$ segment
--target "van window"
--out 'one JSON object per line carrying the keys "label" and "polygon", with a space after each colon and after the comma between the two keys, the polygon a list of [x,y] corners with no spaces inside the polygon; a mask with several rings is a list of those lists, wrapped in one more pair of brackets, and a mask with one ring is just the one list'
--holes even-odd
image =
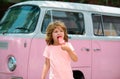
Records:
{"label": "van window", "polygon": [[6,14],[3,18],[0,23],[0,33],[30,33],[34,31],[35,29],[38,18],[40,11],[40,9],[36,6],[27,6],[23,5],[25,6],[17,6],[9,9]]}
{"label": "van window", "polygon": [[104,15],[94,14],[92,15],[93,23],[94,35],[101,36],[119,36],[120,34],[120,17],[112,16]]}
{"label": "van window", "polygon": [[84,14],[75,12],[61,11],[57,11],[53,10],[53,11],[50,10],[46,12],[43,22],[41,31],[43,32],[41,33],[45,33],[47,27],[49,23],[49,22],[57,20],[63,21],[65,24],[67,28],[68,32],[68,34],[74,34],[83,35],[84,33],[84,26],[85,28],[84,24],[83,15]]}

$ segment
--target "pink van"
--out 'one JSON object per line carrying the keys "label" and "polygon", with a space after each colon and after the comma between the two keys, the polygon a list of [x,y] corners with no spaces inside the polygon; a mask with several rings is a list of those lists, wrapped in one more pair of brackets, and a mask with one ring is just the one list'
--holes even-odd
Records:
{"label": "pink van", "polygon": [[120,8],[111,7],[94,5],[87,4],[73,3],[62,2],[48,1],[26,1],[28,2],[24,2],[18,3],[8,8],[8,9],[3,17],[0,22],[0,79],[40,79],[42,69],[44,61],[43,52],[46,45],[45,38],[45,31],[47,26],[49,22],[57,20],[61,20],[62,21],[66,24],[69,36],[69,41],[71,42],[75,49],[79,58],[78,62],[74,63],[72,63],[73,73],[75,79],[120,79],[120,25]]}

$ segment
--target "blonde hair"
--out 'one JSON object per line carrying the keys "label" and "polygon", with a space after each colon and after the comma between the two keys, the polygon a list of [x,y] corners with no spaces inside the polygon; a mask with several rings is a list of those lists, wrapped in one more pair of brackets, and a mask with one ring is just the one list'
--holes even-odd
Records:
{"label": "blonde hair", "polygon": [[54,43],[53,39],[52,34],[55,28],[60,27],[64,30],[64,36],[65,34],[64,39],[67,43],[68,42],[68,38],[67,31],[66,27],[64,23],[60,21],[56,21],[49,23],[49,24],[46,30],[46,39],[45,39],[47,44],[50,45],[52,45]]}

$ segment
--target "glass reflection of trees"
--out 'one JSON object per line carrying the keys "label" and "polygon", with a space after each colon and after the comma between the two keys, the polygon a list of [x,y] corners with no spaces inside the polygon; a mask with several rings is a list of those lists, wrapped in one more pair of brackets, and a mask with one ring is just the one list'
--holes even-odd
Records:
{"label": "glass reflection of trees", "polygon": [[38,7],[36,6],[15,6],[17,7],[13,7],[8,10],[3,18],[0,23],[0,33],[30,33],[34,31],[35,29],[38,18],[40,11]]}

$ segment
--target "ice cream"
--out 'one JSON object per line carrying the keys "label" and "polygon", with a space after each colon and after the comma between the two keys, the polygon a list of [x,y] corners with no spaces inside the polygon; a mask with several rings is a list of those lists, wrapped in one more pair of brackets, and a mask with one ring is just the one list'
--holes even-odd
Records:
{"label": "ice cream", "polygon": [[64,44],[65,42],[65,41],[62,37],[58,37],[58,40],[60,44]]}

